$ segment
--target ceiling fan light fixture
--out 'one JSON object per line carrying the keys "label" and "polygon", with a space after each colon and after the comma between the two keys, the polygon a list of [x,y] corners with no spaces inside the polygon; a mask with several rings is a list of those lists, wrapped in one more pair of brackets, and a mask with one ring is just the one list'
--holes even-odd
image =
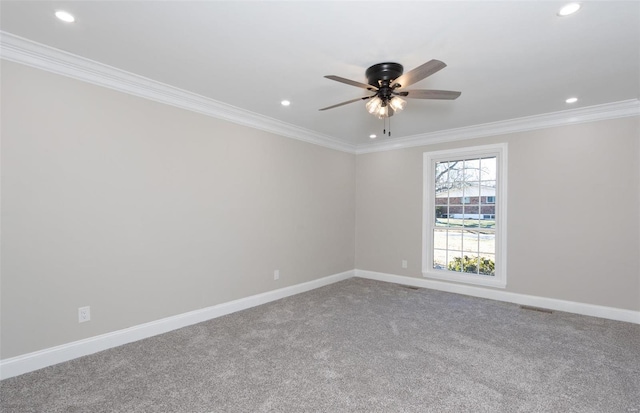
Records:
{"label": "ceiling fan light fixture", "polygon": [[379,111],[383,104],[383,102],[381,98],[377,96],[375,96],[375,97],[369,100],[365,105],[367,110],[370,114],[378,114]]}
{"label": "ceiling fan light fixture", "polygon": [[389,118],[406,107],[406,101],[399,96],[418,99],[431,99],[452,100],[458,98],[462,92],[442,90],[398,90],[420,81],[444,68],[446,64],[436,59],[432,59],[406,73],[403,72],[403,66],[398,63],[389,62],[376,64],[368,68],[365,73],[368,82],[367,84],[333,75],[327,75],[325,78],[365,89],[373,95],[353,99],[320,109],[320,111],[331,109],[363,100],[367,100],[365,107],[369,113],[381,119]]}
{"label": "ceiling fan light fixture", "polygon": [[381,119],[389,116],[389,112],[388,110],[389,106],[385,104],[386,105],[382,106],[379,108],[377,113],[376,113],[379,119]]}
{"label": "ceiling fan light fixture", "polygon": [[390,98],[389,104],[394,111],[399,111],[403,110],[406,105],[406,100],[403,99],[397,96]]}

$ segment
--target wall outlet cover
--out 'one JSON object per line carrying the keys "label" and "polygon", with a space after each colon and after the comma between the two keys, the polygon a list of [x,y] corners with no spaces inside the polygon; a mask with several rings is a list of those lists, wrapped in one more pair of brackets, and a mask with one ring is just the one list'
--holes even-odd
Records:
{"label": "wall outlet cover", "polygon": [[78,322],[80,323],[90,321],[90,308],[91,307],[87,306],[86,307],[82,307],[78,308]]}

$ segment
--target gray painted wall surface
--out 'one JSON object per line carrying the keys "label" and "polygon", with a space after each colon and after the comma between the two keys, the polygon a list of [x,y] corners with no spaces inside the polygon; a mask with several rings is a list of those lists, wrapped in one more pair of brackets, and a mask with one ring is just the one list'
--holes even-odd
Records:
{"label": "gray painted wall surface", "polygon": [[[421,277],[422,211],[422,168],[423,152],[502,142],[508,142],[508,218],[507,291],[518,293],[640,311],[639,216],[639,198],[640,130],[639,119],[635,117],[581,124],[487,138],[360,155],[356,158],[356,268],[413,277]],[[408,269],[401,268],[402,259],[408,260]]]}
{"label": "gray painted wall surface", "polygon": [[[422,158],[423,151],[500,142],[509,142],[508,291],[640,311],[640,129],[638,118],[612,120],[452,143],[355,156],[248,128],[3,61],[2,66],[2,167],[1,358],[8,358],[356,268],[421,278]],[[77,308],[91,305],[92,321],[78,325]],[[279,282],[272,280],[275,268],[282,272]],[[400,268],[403,258],[409,261],[409,269]]]}
{"label": "gray painted wall surface", "polygon": [[[330,275],[354,269],[354,208],[355,156],[263,132],[4,61],[2,67],[2,195],[1,358],[6,358]],[[91,306],[91,322],[79,324],[77,312],[79,306]],[[273,281],[273,270],[280,269],[280,281]]]}

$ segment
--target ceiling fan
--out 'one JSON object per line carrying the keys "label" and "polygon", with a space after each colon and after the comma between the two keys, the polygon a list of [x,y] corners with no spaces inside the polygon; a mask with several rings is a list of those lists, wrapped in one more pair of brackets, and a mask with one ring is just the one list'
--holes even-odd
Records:
{"label": "ceiling fan", "polygon": [[460,96],[462,92],[441,90],[406,90],[402,89],[429,76],[446,67],[446,63],[433,59],[404,74],[402,64],[389,62],[376,64],[368,68],[365,73],[368,83],[366,84],[337,76],[327,74],[326,78],[350,85],[366,89],[374,94],[354,99],[320,109],[322,111],[334,108],[362,100],[368,100],[366,107],[367,111],[381,119],[392,116],[396,112],[404,109],[406,102],[402,97],[420,99],[430,99],[453,100]]}

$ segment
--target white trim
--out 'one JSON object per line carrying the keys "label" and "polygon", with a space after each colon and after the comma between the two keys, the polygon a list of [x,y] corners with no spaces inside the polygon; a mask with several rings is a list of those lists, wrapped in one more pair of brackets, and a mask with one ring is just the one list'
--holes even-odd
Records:
{"label": "white trim", "polygon": [[0,379],[5,379],[80,357],[139,340],[243,310],[348,279],[354,277],[354,270],[350,270],[311,281],[267,292],[166,318],[89,338],[38,351],[6,359],[0,361]]}
{"label": "white trim", "polygon": [[[508,143],[503,143],[427,152],[423,152],[423,215],[422,228],[423,234],[422,241],[422,272],[424,277],[453,281],[500,288],[505,288],[507,283],[507,249],[507,199]],[[454,272],[447,270],[436,270],[432,269],[433,257],[433,249],[430,241],[434,228],[432,219],[435,215],[435,205],[433,196],[435,188],[431,172],[436,161],[486,157],[486,156],[496,156],[496,162],[497,183],[496,190],[497,201],[495,205],[496,210],[495,249],[495,267],[496,273],[494,277],[485,277]]]}
{"label": "white trim", "polygon": [[355,145],[344,143],[332,137],[290,124],[193,93],[88,59],[23,38],[0,30],[0,44],[1,58],[7,60],[129,94],[246,126],[344,152],[355,153]]}
{"label": "white trim", "polygon": [[609,103],[574,109],[518,118],[513,119],[421,134],[400,138],[361,145],[357,145],[355,153],[358,155],[362,154],[430,145],[439,143],[473,139],[534,130],[560,126],[640,115],[640,100],[636,99]]}
{"label": "white trim", "polygon": [[117,331],[6,359],[0,361],[0,379],[6,379],[56,364],[184,327],[308,291],[351,278],[356,277],[437,290],[519,304],[614,320],[640,324],[640,311],[635,311],[508,292],[504,291],[451,283],[356,269],[304,283],[256,295],[162,319]]}
{"label": "white trim", "polygon": [[431,270],[423,271],[423,276],[426,278],[436,279],[483,286],[497,288],[506,288],[506,281],[492,277],[472,274],[458,273],[448,270],[438,270],[435,269]]}
{"label": "white trim", "polygon": [[632,323],[640,325],[640,311],[636,311],[597,305],[515,293],[499,290],[425,279],[356,269],[354,273],[356,277],[412,286],[431,289],[506,302],[543,308],[559,311]]}
{"label": "white trim", "polygon": [[550,113],[421,134],[384,141],[355,145],[344,142],[337,138],[329,136],[239,108],[88,59],[26,39],[4,31],[0,31],[0,58],[119,91],[125,93],[214,117],[310,143],[353,154],[362,154],[429,145],[438,143],[465,140],[572,124],[640,115],[640,100],[634,99]]}

